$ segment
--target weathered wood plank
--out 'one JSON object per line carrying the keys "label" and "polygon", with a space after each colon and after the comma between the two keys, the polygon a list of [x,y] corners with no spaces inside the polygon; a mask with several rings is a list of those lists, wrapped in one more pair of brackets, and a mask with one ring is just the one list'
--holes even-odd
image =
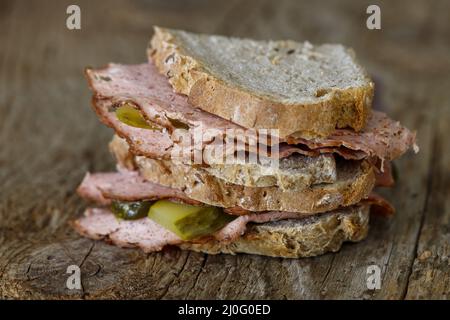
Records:
{"label": "weathered wood plank", "polygon": [[[365,28],[365,9],[371,1],[318,1],[312,2],[274,1],[108,1],[108,8],[103,2],[78,1],[82,9],[82,31],[68,31],[65,27],[65,9],[70,1],[22,1],[1,1],[0,11],[0,169],[0,297],[33,298],[151,298],[159,299],[201,298],[369,298],[448,298],[450,285],[448,262],[449,224],[448,201],[449,154],[445,138],[450,112],[449,72],[450,24],[445,14],[449,12],[447,1],[407,3],[382,1],[383,30],[371,32]],[[90,95],[81,71],[86,65],[102,65],[110,61],[132,63],[144,61],[145,49],[153,23],[199,31],[260,38],[279,38],[308,39],[314,42],[342,42],[355,48],[359,58],[377,81],[377,105],[408,126],[417,129],[421,151],[417,156],[408,155],[397,163],[401,175],[397,187],[383,192],[397,207],[397,216],[390,220],[372,218],[370,235],[363,243],[346,245],[339,253],[309,259],[287,260],[244,255],[232,256],[210,256],[171,249],[148,255],[136,250],[126,250],[81,238],[73,232],[67,223],[87,206],[73,193],[85,171],[111,170],[114,165],[106,146],[112,132],[101,126],[89,106]],[[65,285],[67,265],[78,264],[82,271],[83,290],[68,290]],[[381,290],[369,291],[366,286],[366,268],[372,264],[381,266],[383,277]]]}
{"label": "weathered wood plank", "polygon": [[450,299],[450,293],[450,217],[450,158],[449,145],[446,136],[450,127],[449,121],[450,103],[448,92],[450,81],[447,81],[444,85],[437,87],[432,94],[435,107],[435,129],[432,142],[431,161],[428,183],[427,196],[419,241],[417,247],[417,251],[408,285],[406,299]]}

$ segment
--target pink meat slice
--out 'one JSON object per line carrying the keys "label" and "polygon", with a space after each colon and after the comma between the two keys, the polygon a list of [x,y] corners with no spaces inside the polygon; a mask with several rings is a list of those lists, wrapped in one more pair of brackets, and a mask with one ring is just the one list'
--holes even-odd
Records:
{"label": "pink meat slice", "polygon": [[213,128],[221,130],[230,129],[242,129],[242,127],[224,119],[189,105],[185,96],[173,92],[172,88],[166,78],[157,71],[156,67],[152,64],[129,65],[111,64],[102,69],[87,69],[86,73],[90,86],[98,99],[106,98],[116,103],[120,101],[133,101],[140,107],[150,121],[175,129],[171,120],[176,119],[191,126],[202,125],[206,128]]}
{"label": "pink meat slice", "polygon": [[411,146],[418,153],[418,146],[415,144],[416,134],[403,127],[398,121],[394,121],[385,114],[381,112],[373,111],[369,120],[366,126],[361,132],[357,132],[346,129],[337,129],[334,134],[327,138],[304,140],[306,139],[290,139],[289,143],[298,144],[302,144],[307,146],[311,149],[330,148],[345,148],[349,150],[361,151],[368,157],[376,157],[380,159],[382,163],[386,160],[392,160],[397,158],[407,151]]}
{"label": "pink meat slice", "polygon": [[383,169],[379,171],[377,170],[375,174],[376,181],[375,182],[375,186],[380,187],[390,187],[394,186],[395,182],[393,174],[392,165],[390,162],[386,162],[385,161]]}
{"label": "pink meat slice", "polygon": [[130,147],[130,150],[133,154],[138,155],[161,159],[169,159],[171,154],[171,150],[174,144],[169,133],[165,130],[157,131],[159,130],[151,130],[134,127],[125,124],[118,120],[115,113],[110,111],[111,101],[94,99],[94,108],[101,121],[110,127],[114,129],[119,136],[127,140]]}
{"label": "pink meat slice", "polygon": [[[170,133],[176,128],[173,123],[173,119],[188,125],[190,130],[200,125],[204,130],[213,129],[218,133],[224,134],[227,129],[244,129],[238,125],[189,105],[185,96],[174,93],[166,78],[158,72],[152,63],[137,65],[130,65],[110,64],[102,69],[87,69],[86,74],[90,85],[95,94],[94,103],[97,112],[104,123],[114,128],[120,136],[127,139],[132,149],[139,154],[160,158],[167,157],[168,150],[172,147],[173,143]],[[417,153],[418,149],[415,143],[415,134],[397,122],[391,119],[384,113],[373,111],[366,128],[359,132],[347,129],[337,129],[335,133],[327,138],[306,140],[292,137],[288,137],[280,146],[280,157],[286,157],[295,152],[307,155],[335,152],[347,159],[359,159],[373,156],[381,161],[395,159],[412,147]],[[114,104],[120,103],[131,100],[141,110],[148,120],[161,126],[169,131],[156,131],[134,128],[119,123],[111,109]]]}
{"label": "pink meat slice", "polygon": [[367,199],[364,199],[363,202],[370,205],[371,214],[377,215],[381,216],[386,217],[394,215],[395,211],[395,209],[393,205],[387,200],[380,195],[374,192],[371,192]]}
{"label": "pink meat slice", "polygon": [[182,242],[180,238],[170,231],[162,227],[150,219],[146,218],[137,220],[118,220],[108,209],[98,208],[89,208],[85,211],[84,216],[72,223],[75,230],[82,235],[97,240],[106,239],[119,246],[124,247],[140,247],[147,252],[160,251],[165,245],[176,244]]}
{"label": "pink meat slice", "polygon": [[87,173],[77,190],[77,192],[81,197],[101,205],[109,205],[112,199],[114,200],[129,201],[146,200],[169,199],[190,204],[200,204],[200,202],[189,198],[180,190],[170,188],[144,180],[136,171],[131,171],[123,169],[119,172],[97,173],[93,174]]}

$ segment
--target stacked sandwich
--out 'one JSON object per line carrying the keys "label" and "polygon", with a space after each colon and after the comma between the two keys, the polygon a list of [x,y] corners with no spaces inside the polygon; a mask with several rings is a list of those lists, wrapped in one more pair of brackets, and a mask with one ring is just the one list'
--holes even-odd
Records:
{"label": "stacked sandwich", "polygon": [[389,118],[383,113],[371,110],[374,87],[362,67],[358,65],[351,50],[339,45],[315,45],[290,41],[262,41],[195,34],[183,31],[156,28],[148,50],[149,63],[135,65],[109,64],[106,68],[86,70],[89,84],[94,93],[93,106],[100,120],[116,132],[109,146],[117,161],[117,172],[87,174],[77,191],[82,197],[95,203],[95,207],[86,209],[83,217],[72,223],[78,232],[93,239],[103,239],[123,247],[139,247],[148,252],[160,251],[168,245],[209,253],[245,253],[284,257],[306,257],[339,250],[344,241],[360,241],[367,235],[370,209],[382,214],[391,214],[394,208],[371,190],[376,186],[392,186],[391,162],[412,147],[416,151],[415,134]]}

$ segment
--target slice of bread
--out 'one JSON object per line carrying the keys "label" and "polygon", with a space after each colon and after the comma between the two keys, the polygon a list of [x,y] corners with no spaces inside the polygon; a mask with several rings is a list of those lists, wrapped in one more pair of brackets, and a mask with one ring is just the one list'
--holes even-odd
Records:
{"label": "slice of bread", "polygon": [[[214,162],[202,168],[209,173],[209,174],[230,183],[250,187],[264,187],[277,186],[282,190],[301,190],[307,188],[312,185],[322,183],[335,183],[337,178],[336,163],[334,156],[330,154],[321,154],[315,157],[310,157],[298,154],[293,154],[288,157],[280,159],[278,166],[271,166],[268,164],[258,163],[256,164],[238,160],[234,163],[222,163]],[[136,169],[133,154],[129,151],[130,147],[126,140],[114,135],[110,143],[110,148],[123,166],[132,170]]]}
{"label": "slice of bread", "polygon": [[167,76],[175,91],[187,95],[191,104],[216,115],[248,128],[272,128],[279,129],[281,139],[290,135],[306,138],[329,136],[336,128],[350,127],[357,131],[364,127],[369,114],[373,96],[374,85],[363,69],[355,60],[353,50],[335,44],[313,45],[308,42],[301,43],[292,41],[260,41],[219,36],[196,34],[183,31],[155,27],[155,31],[148,53],[149,57],[156,65],[161,73]]}
{"label": "slice of bread", "polygon": [[198,244],[190,243],[178,244],[179,248],[212,254],[226,253],[231,254],[242,253],[255,254],[275,257],[294,258],[318,256],[327,252],[337,252],[345,241],[357,242],[365,238],[368,232],[369,224],[369,205],[358,205],[301,219],[290,219],[260,224],[249,225],[245,234],[236,240],[228,244],[217,241],[210,241]]}
{"label": "slice of bread", "polygon": [[158,184],[181,190],[190,198],[211,205],[227,208],[239,207],[251,211],[282,211],[297,212],[301,215],[307,215],[334,210],[339,207],[353,205],[367,197],[374,186],[375,178],[373,166],[365,161],[338,161],[336,182],[329,184],[318,184],[302,190],[283,190],[278,187],[250,187],[229,183],[209,173],[200,166],[194,166],[173,162],[169,160],[158,160],[140,156],[133,156],[127,153],[127,145],[124,140],[114,139],[109,145],[119,164],[136,166],[139,170],[141,175],[147,180]]}
{"label": "slice of bread", "polygon": [[337,174],[336,171],[336,165],[334,156],[330,154],[322,154],[315,157],[310,157],[297,154],[293,154],[288,157],[280,159],[278,166],[270,166],[269,164],[257,163],[251,163],[242,161],[230,164],[226,163],[214,163],[204,168],[209,174],[222,179],[229,183],[251,187],[264,187],[277,186],[282,190],[301,190],[315,184],[324,183],[335,183]]}

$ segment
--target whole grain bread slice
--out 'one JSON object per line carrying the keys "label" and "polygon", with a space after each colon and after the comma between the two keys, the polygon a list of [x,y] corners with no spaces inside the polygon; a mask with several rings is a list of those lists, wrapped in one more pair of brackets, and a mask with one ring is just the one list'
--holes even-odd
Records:
{"label": "whole grain bread slice", "polygon": [[345,241],[355,242],[363,240],[367,235],[369,227],[369,205],[357,205],[338,210],[300,219],[290,219],[250,225],[244,235],[229,244],[217,241],[210,241],[203,243],[182,243],[177,245],[183,249],[213,254],[225,253],[230,254],[243,253],[286,258],[296,258],[317,256],[329,252],[337,252]]}
{"label": "whole grain bread slice", "polygon": [[334,156],[330,154],[322,154],[316,157],[309,157],[304,155],[294,154],[280,160],[277,166],[272,166],[267,163],[249,163],[246,159],[237,160],[234,164],[224,163],[213,163],[205,166],[205,170],[212,175],[233,184],[242,185],[250,187],[264,187],[277,186],[282,190],[301,190],[307,188],[312,185],[322,183],[334,183],[336,180],[336,165]]}
{"label": "whole grain bread slice", "polygon": [[277,186],[271,187],[249,187],[230,183],[209,173],[201,166],[176,163],[169,160],[160,160],[139,156],[135,156],[127,152],[127,145],[123,140],[115,138],[110,144],[110,149],[120,164],[133,169],[137,167],[142,177],[149,181],[165,186],[181,190],[190,198],[211,205],[227,208],[239,207],[251,211],[284,211],[297,212],[301,215],[307,215],[334,210],[339,207],[353,205],[366,198],[374,187],[375,177],[373,166],[364,160],[358,161],[347,160],[343,161],[338,161],[336,182],[327,184],[318,184],[302,190],[283,190]]}
{"label": "whole grain bread slice", "polygon": [[155,27],[155,32],[148,50],[149,57],[156,65],[161,73],[167,76],[175,91],[187,95],[190,103],[195,106],[247,128],[272,128],[279,129],[281,139],[291,135],[304,138],[321,137],[329,136],[337,128],[351,127],[358,132],[364,127],[370,111],[373,95],[374,85],[360,65],[355,61],[354,52],[344,46],[335,44],[313,45],[308,42],[301,43],[292,41],[260,41],[212,35],[196,34],[184,31]]}

